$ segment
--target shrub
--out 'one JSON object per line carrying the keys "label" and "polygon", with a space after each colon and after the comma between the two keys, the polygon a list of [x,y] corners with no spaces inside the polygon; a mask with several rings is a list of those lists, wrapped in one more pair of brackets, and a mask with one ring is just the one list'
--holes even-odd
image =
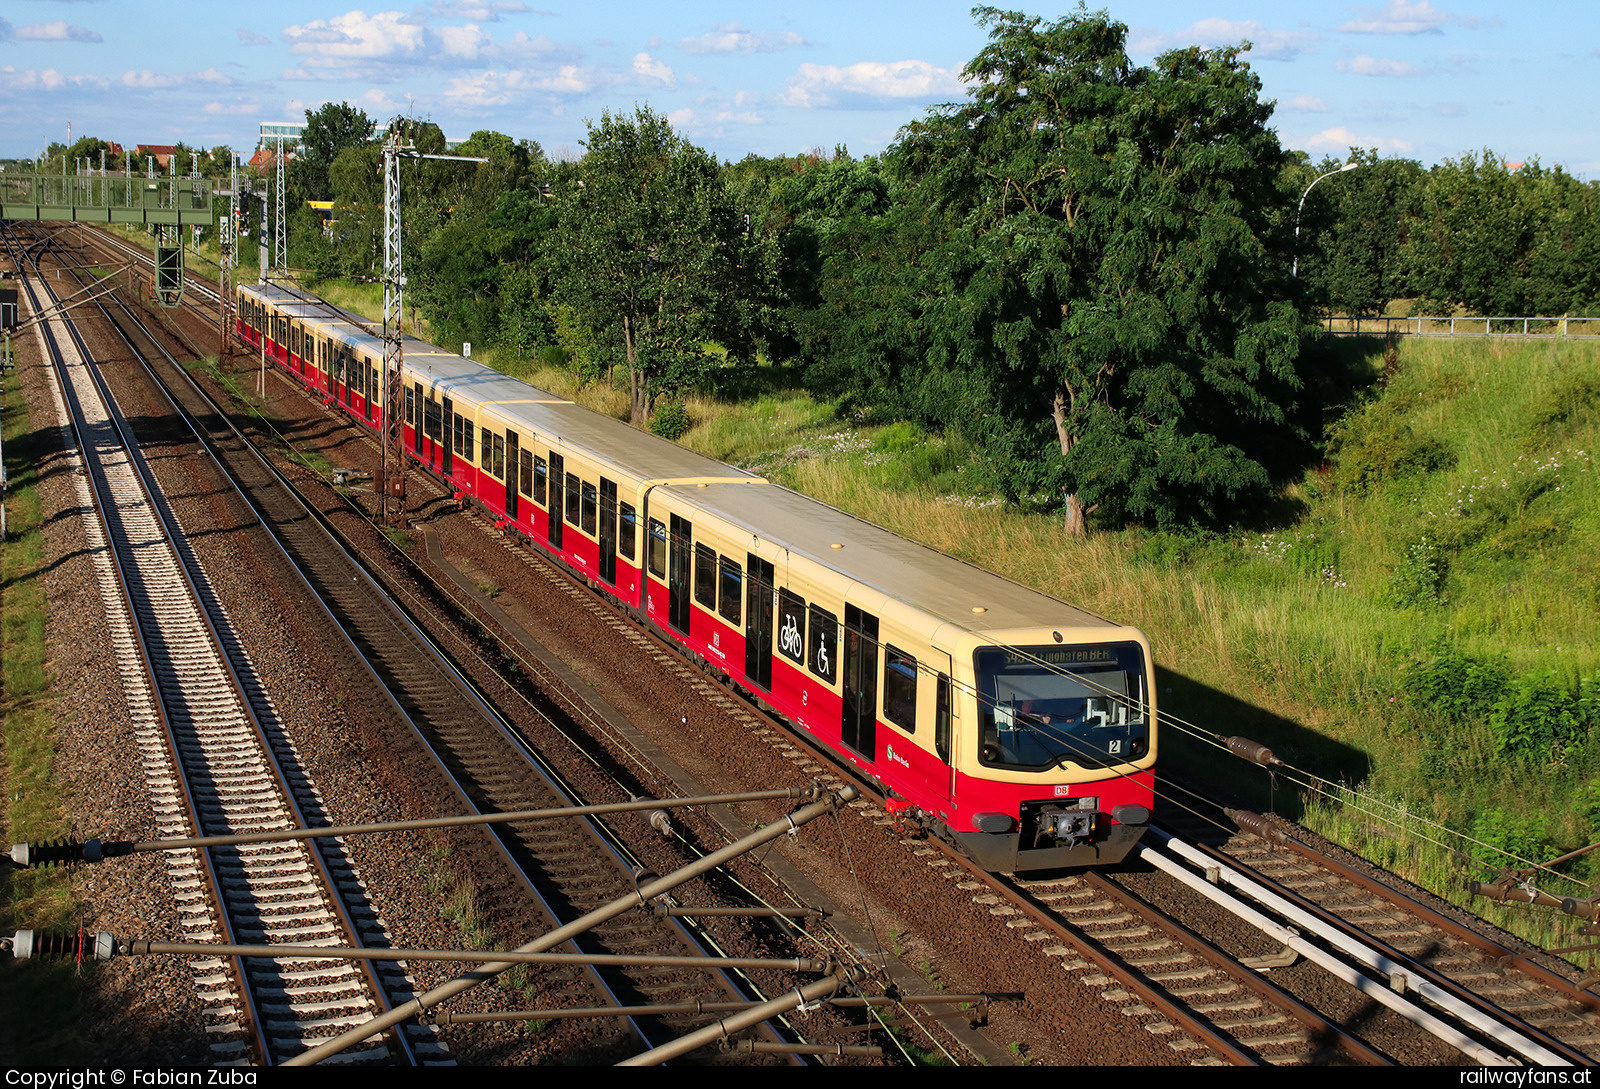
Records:
{"label": "shrub", "polygon": [[1492,807],[1475,817],[1472,828],[1472,837],[1491,847],[1520,859],[1538,863],[1549,861],[1559,853],[1548,840],[1544,815],[1531,815],[1524,817],[1515,817],[1498,808]]}
{"label": "shrub", "polygon": [[692,423],[687,409],[681,400],[665,401],[657,407],[649,425],[650,430],[661,437],[675,441],[689,429]]}
{"label": "shrub", "polygon": [[1336,485],[1355,494],[1362,494],[1381,483],[1453,468],[1457,460],[1455,452],[1436,438],[1417,436],[1409,424],[1397,417],[1389,401],[1380,401],[1343,420],[1333,428],[1329,454],[1335,461],[1334,477]]}
{"label": "shrub", "polygon": [[1516,676],[1490,712],[1489,721],[1499,754],[1525,759],[1550,757],[1561,759],[1577,755],[1595,722],[1597,688],[1600,676],[1586,678],[1575,685],[1562,682],[1553,671]]}
{"label": "shrub", "polygon": [[1461,653],[1446,641],[1434,644],[1432,661],[1417,664],[1404,676],[1403,687],[1415,705],[1440,716],[1460,721],[1481,719],[1488,714],[1505,693],[1511,675],[1506,660],[1480,658]]}
{"label": "shrub", "polygon": [[1387,596],[1389,603],[1402,608],[1436,606],[1443,603],[1442,586],[1446,571],[1446,562],[1432,542],[1426,536],[1410,545],[1392,575]]}

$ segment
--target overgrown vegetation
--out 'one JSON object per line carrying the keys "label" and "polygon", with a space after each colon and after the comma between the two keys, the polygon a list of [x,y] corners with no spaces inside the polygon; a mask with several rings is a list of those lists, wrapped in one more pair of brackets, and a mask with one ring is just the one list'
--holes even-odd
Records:
{"label": "overgrown vegetation", "polygon": [[[0,545],[0,717],[4,757],[0,777],[5,793],[5,842],[36,842],[68,834],[71,823],[64,817],[56,787],[53,708],[45,633],[47,607],[42,576],[45,572],[36,458],[26,405],[14,375],[6,375],[0,417],[4,425],[3,445],[10,487],[5,496],[9,535]],[[17,963],[8,955],[0,959],[0,1017],[8,1027],[6,1053],[11,1065],[66,1064],[77,1060],[79,981],[70,963]],[[67,871],[60,869],[17,870],[7,867],[0,876],[0,932],[10,934],[19,928],[50,929],[75,927],[81,912]]]}

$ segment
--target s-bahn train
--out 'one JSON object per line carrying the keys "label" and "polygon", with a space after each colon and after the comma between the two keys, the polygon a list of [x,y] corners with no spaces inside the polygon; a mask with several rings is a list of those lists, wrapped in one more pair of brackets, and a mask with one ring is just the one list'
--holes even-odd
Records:
{"label": "s-bahn train", "polygon": [[[403,347],[404,445],[422,467],[489,511],[504,526],[624,604],[653,629],[760,699],[885,788],[893,805],[994,872],[1115,864],[1131,851],[1149,823],[1157,739],[1151,651],[1143,634],[981,570],[734,467],[703,456],[433,345],[408,337]],[[238,335],[364,427],[381,427],[383,344],[349,314],[311,295],[271,284],[239,287]]]}

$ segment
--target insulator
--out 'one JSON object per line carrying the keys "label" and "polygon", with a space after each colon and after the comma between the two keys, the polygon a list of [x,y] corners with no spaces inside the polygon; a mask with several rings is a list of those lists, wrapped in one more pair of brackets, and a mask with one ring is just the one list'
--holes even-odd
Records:
{"label": "insulator", "polygon": [[1270,841],[1281,841],[1284,837],[1282,832],[1264,816],[1250,811],[1227,809],[1226,813],[1242,831],[1249,833]]}
{"label": "insulator", "polygon": [[113,935],[107,932],[93,934],[83,931],[64,933],[39,932],[30,929],[16,931],[11,943],[16,960],[66,960],[89,959],[109,962],[115,953],[115,940]]}
{"label": "insulator", "polygon": [[[89,860],[99,861],[99,840],[92,840],[87,844],[81,843],[72,837],[53,841],[13,844],[11,851],[11,859],[16,866],[23,868],[57,866]],[[86,859],[86,848],[93,844],[93,859]]]}
{"label": "insulator", "polygon": [[1560,904],[1560,910],[1566,914],[1573,915],[1592,920],[1600,916],[1600,903],[1590,899],[1564,898]]}
{"label": "insulator", "polygon": [[1281,765],[1283,762],[1273,754],[1271,750],[1264,745],[1246,738],[1235,736],[1226,738],[1224,742],[1230,751],[1241,758],[1265,766]]}
{"label": "insulator", "polygon": [[[665,837],[671,838],[673,834],[671,818],[665,809],[652,809],[644,812],[645,818],[651,827]],[[630,795],[630,802],[639,802],[653,800],[647,796],[637,795]]]}

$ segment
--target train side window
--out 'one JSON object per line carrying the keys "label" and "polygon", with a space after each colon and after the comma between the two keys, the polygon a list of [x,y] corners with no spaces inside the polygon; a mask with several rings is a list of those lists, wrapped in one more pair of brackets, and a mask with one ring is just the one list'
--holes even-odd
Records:
{"label": "train side window", "polygon": [[634,559],[637,518],[635,508],[629,504],[624,502],[619,504],[619,528],[618,549],[620,554],[630,561]]}
{"label": "train side window", "polygon": [[803,598],[786,589],[779,589],[778,594],[778,615],[776,619],[778,631],[777,648],[780,653],[797,664],[803,665],[805,661],[806,604]]}
{"label": "train side window", "polygon": [[492,473],[495,477],[503,480],[505,476],[505,441],[502,435],[494,434],[493,439],[493,464]]}
{"label": "train side window", "polygon": [[577,526],[580,522],[580,504],[581,478],[576,473],[567,473],[565,483],[565,516],[568,523]]}
{"label": "train side window", "polygon": [[548,474],[547,461],[542,457],[534,456],[534,471],[533,500],[540,506],[546,505]]}
{"label": "train side window", "polygon": [[717,552],[703,544],[695,544],[695,564],[694,595],[697,602],[708,609],[715,610],[717,595]]}
{"label": "train side window", "polygon": [[442,441],[442,407],[440,401],[430,396],[424,400],[424,431],[427,436],[437,441]]}
{"label": "train side window", "polygon": [[473,460],[473,446],[474,426],[469,418],[457,416],[462,422],[462,439],[459,451],[461,456],[470,464]]}
{"label": "train side window", "polygon": [[462,430],[463,418],[458,414],[452,414],[452,449],[458,451],[460,450],[462,443]]}
{"label": "train side window", "polygon": [[655,519],[648,519],[649,536],[648,547],[648,567],[651,574],[659,578],[666,578],[667,546],[667,532],[665,524]]}
{"label": "train side window", "polygon": [[885,650],[885,664],[883,689],[885,718],[909,733],[915,733],[917,665],[915,658],[889,644]]}
{"label": "train side window", "polygon": [[596,534],[598,497],[596,486],[584,480],[581,485],[581,529],[587,534],[592,535]]}
{"label": "train side window", "polygon": [[405,391],[405,423],[414,427],[416,426],[414,405],[415,397],[413,389],[407,387]]}
{"label": "train side window", "polygon": [[838,619],[834,614],[813,604],[809,611],[809,625],[811,630],[808,646],[808,667],[810,671],[830,684],[836,683],[839,630]]}
{"label": "train side window", "polygon": [[719,613],[732,624],[738,625],[742,618],[743,572],[739,563],[726,557],[720,557]]}
{"label": "train side window", "polygon": [[481,429],[481,446],[482,468],[492,471],[492,448],[493,434],[489,428],[485,427]]}
{"label": "train side window", "polygon": [[524,448],[519,451],[520,470],[519,475],[519,489],[522,495],[532,498],[533,490],[533,458],[531,450]]}

